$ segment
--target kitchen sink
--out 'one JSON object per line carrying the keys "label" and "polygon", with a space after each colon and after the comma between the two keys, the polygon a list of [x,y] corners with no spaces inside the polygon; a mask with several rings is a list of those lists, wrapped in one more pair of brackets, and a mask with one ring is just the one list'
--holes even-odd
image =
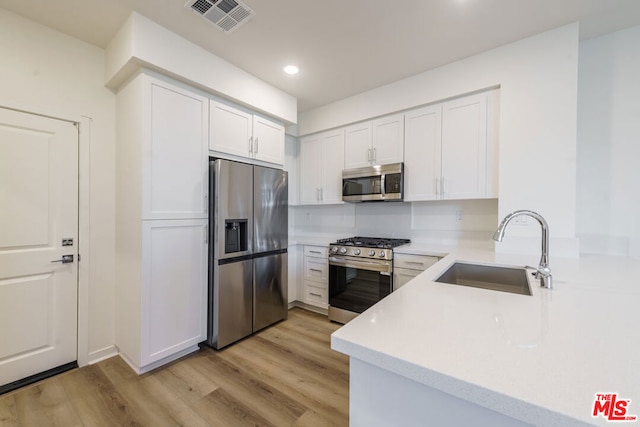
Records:
{"label": "kitchen sink", "polygon": [[528,280],[527,270],[523,268],[513,267],[505,267],[490,265],[484,265],[456,262],[435,280],[437,282],[492,290],[496,291],[507,292],[532,296]]}

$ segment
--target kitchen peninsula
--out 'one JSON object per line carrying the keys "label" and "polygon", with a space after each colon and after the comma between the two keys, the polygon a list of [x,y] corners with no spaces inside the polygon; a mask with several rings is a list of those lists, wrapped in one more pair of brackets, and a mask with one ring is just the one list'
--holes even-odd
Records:
{"label": "kitchen peninsula", "polygon": [[[640,359],[640,319],[637,308],[640,304],[640,261],[619,257],[588,256],[577,259],[550,259],[555,289],[541,289],[535,279],[530,280],[532,296],[527,296],[434,282],[439,275],[456,261],[515,266],[531,265],[537,257],[496,253],[492,251],[456,249],[416,278],[337,331],[332,336],[332,348],[350,356],[350,419],[352,425],[486,425],[499,426],[532,425],[557,426],[609,425],[602,412],[592,417],[596,393],[617,393],[619,399],[631,399],[627,406],[627,417],[640,416],[640,403],[633,398],[640,395],[640,372],[635,367]],[[417,253],[415,244],[402,249]]]}

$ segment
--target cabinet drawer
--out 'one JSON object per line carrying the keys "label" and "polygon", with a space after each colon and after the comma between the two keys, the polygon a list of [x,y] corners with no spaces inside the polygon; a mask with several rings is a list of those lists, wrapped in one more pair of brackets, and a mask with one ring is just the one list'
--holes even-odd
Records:
{"label": "cabinet drawer", "polygon": [[304,255],[310,257],[316,257],[323,258],[327,259],[328,255],[328,247],[320,246],[304,246]]}
{"label": "cabinet drawer", "polygon": [[433,256],[416,255],[400,254],[394,254],[394,268],[403,268],[417,270],[424,270],[436,263],[440,258]]}
{"label": "cabinet drawer", "polygon": [[315,286],[315,283],[311,282],[305,282],[305,289],[304,302],[309,304],[324,308],[327,308],[328,305],[327,290],[326,288]]}
{"label": "cabinet drawer", "polygon": [[305,257],[304,262],[304,276],[305,280],[310,280],[326,284],[328,276],[328,262],[326,259],[322,259],[309,257]]}

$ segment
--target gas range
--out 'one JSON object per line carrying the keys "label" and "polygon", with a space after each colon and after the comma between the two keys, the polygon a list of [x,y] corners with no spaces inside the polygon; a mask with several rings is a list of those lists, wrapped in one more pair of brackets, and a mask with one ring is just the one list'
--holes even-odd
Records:
{"label": "gas range", "polygon": [[329,301],[328,316],[330,320],[342,323],[346,323],[388,295],[393,291],[393,248],[401,245],[410,243],[410,239],[399,239],[359,237],[341,239],[330,245],[329,258]]}
{"label": "gas range", "polygon": [[345,239],[340,239],[330,245],[330,255],[356,257],[374,259],[391,260],[393,257],[393,248],[410,243],[409,239],[382,238],[366,237],[357,236]]}

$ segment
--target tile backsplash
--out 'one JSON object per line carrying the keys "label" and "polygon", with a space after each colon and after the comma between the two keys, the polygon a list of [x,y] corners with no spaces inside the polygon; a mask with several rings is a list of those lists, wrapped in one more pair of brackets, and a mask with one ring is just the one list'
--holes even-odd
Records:
{"label": "tile backsplash", "polygon": [[331,205],[290,206],[290,235],[295,236],[313,235],[318,236],[326,236],[331,239],[356,235],[383,237],[409,238],[416,242],[435,242],[455,245],[463,241],[469,244],[493,246],[492,235],[498,224],[498,199],[488,199],[484,200],[460,200],[450,201],[366,203]]}

